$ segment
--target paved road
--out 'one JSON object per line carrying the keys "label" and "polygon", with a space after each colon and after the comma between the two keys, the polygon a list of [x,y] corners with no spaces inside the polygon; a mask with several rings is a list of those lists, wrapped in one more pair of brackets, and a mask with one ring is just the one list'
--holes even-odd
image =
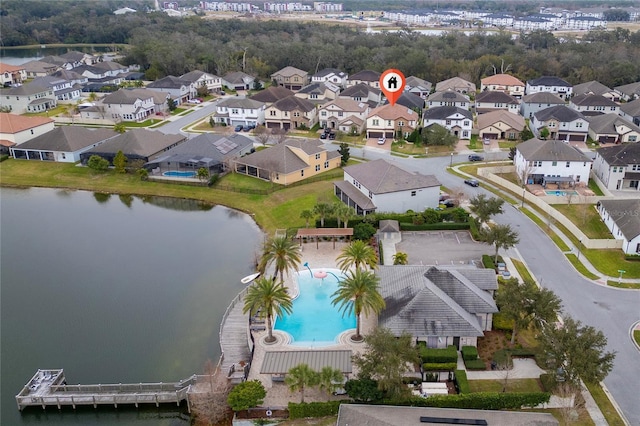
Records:
{"label": "paved road", "polygon": [[206,102],[195,107],[192,112],[183,116],[179,116],[168,123],[158,128],[157,130],[165,134],[179,134],[188,135],[188,133],[181,131],[182,128],[214,113],[216,108],[216,105],[219,100],[211,102]]}

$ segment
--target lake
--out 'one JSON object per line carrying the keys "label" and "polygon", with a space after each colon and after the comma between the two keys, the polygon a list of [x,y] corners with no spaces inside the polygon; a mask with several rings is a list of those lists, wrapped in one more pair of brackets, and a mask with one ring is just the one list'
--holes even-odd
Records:
{"label": "lake", "polygon": [[77,51],[91,53],[95,55],[104,54],[112,51],[112,48],[102,47],[74,47],[59,47],[31,48],[6,49],[0,48],[0,61],[7,64],[14,65],[20,65],[33,60],[39,60],[45,56],[54,55],[60,55],[72,51]]}
{"label": "lake", "polygon": [[2,396],[1,425],[22,425],[41,423],[52,425],[188,425],[188,417],[171,406],[136,409],[122,406],[117,409],[110,407],[56,410],[31,407],[19,413],[14,397],[38,368],[63,368],[69,384],[125,383],[175,381],[203,372],[207,359],[217,362],[220,354],[218,335],[220,320],[228,304],[243,287],[239,280],[253,271],[262,236],[260,229],[248,215],[220,206],[213,207],[189,200],[96,194],[90,192],[32,188],[28,189],[0,188],[0,247]]}

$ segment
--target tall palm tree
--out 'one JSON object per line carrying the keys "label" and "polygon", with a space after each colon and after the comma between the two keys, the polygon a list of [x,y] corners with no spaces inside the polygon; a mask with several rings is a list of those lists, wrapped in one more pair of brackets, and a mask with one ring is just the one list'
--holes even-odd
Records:
{"label": "tall palm tree", "polygon": [[303,219],[305,219],[305,227],[308,228],[309,228],[309,220],[313,218],[314,216],[314,214],[312,210],[306,209],[300,213],[300,217]]}
{"label": "tall palm tree", "polygon": [[344,247],[341,253],[337,258],[339,268],[345,273],[353,264],[357,270],[362,266],[367,265],[372,268],[376,267],[378,262],[375,250],[370,245],[365,242],[360,240],[356,240],[349,244],[348,246]]}
{"label": "tall palm tree", "polygon": [[304,403],[304,391],[305,387],[314,387],[318,382],[318,373],[312,369],[306,364],[299,364],[289,370],[285,378],[285,382],[289,387],[290,391],[300,390],[301,394],[301,403]]}
{"label": "tall palm tree", "polygon": [[325,203],[319,203],[314,206],[313,212],[317,215],[320,216],[321,227],[324,227],[324,221],[325,217],[329,216],[333,211],[333,207],[331,204]]}
{"label": "tall palm tree", "polygon": [[334,208],[334,212],[338,220],[338,227],[342,221],[344,228],[347,228],[349,219],[355,215],[354,209],[345,204],[341,203],[336,203]]}
{"label": "tall palm tree", "polygon": [[261,277],[250,287],[244,299],[243,314],[249,313],[253,316],[257,313],[262,318],[266,318],[268,335],[265,341],[270,342],[276,341],[272,333],[272,320],[274,315],[281,316],[285,313],[291,314],[292,310],[292,300],[283,284],[267,278]]}
{"label": "tall palm tree", "polygon": [[367,315],[372,312],[378,314],[385,306],[385,302],[378,290],[379,281],[379,277],[371,271],[365,271],[357,269],[347,274],[346,278],[339,282],[339,286],[332,296],[332,305],[339,305],[340,310],[344,312],[351,310],[355,313],[356,319],[356,334],[353,340],[361,341],[362,337],[360,333],[361,325],[361,315],[363,312]]}
{"label": "tall palm tree", "polygon": [[345,378],[342,372],[338,369],[333,368],[329,366],[325,366],[318,374],[318,379],[317,384],[319,389],[325,391],[330,394],[343,385],[341,384],[344,382]]}
{"label": "tall palm tree", "polygon": [[257,269],[263,274],[268,266],[272,264],[275,266],[274,278],[279,274],[281,283],[284,283],[284,273],[290,270],[295,270],[301,262],[301,257],[299,249],[295,242],[285,236],[281,237],[273,237],[264,242],[262,255]]}

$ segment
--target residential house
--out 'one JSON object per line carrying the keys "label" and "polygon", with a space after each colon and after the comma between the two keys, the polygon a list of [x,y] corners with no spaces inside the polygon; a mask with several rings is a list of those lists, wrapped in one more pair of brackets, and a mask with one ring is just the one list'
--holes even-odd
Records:
{"label": "residential house", "polygon": [[291,66],[287,66],[271,75],[271,80],[276,82],[277,84],[295,92],[307,85],[309,81],[309,77],[307,72]]}
{"label": "residential house", "polygon": [[0,106],[9,108],[10,112],[17,114],[43,112],[55,108],[57,104],[56,98],[54,94],[53,89],[35,84],[28,83],[17,87],[3,88],[0,89]]}
{"label": "residential house", "polygon": [[432,83],[423,79],[414,76],[410,76],[406,78],[405,91],[416,95],[424,99],[430,94],[432,87]]}
{"label": "residential house", "polygon": [[409,172],[383,159],[379,159],[344,167],[344,180],[334,182],[334,193],[343,203],[353,208],[358,215],[365,215],[375,212],[387,212],[404,213],[410,210],[418,212],[423,211],[428,208],[437,208],[439,201],[439,189],[440,183],[435,176]]}
{"label": "residential house", "polygon": [[597,207],[601,217],[615,239],[622,240],[622,249],[626,254],[633,255],[640,255],[640,197],[633,199],[607,200],[600,201]]}
{"label": "residential house", "polygon": [[288,185],[339,167],[341,163],[341,155],[336,151],[326,149],[321,140],[297,139],[288,139],[283,142],[235,160],[234,164],[235,172],[284,185]]}
{"label": "residential house", "polygon": [[525,84],[514,76],[507,74],[497,74],[481,79],[481,91],[501,91],[506,93],[519,99],[525,94]]}
{"label": "residential house", "polygon": [[522,132],[526,125],[524,118],[521,115],[504,110],[497,110],[485,113],[477,116],[477,126],[479,138],[516,140],[520,138]]}
{"label": "residential house", "polygon": [[426,102],[428,108],[450,106],[457,107],[465,109],[470,109],[471,103],[469,97],[457,91],[451,90],[453,89],[449,89],[445,91],[437,91],[427,97]]}
{"label": "residential house", "polygon": [[527,95],[538,93],[551,93],[564,100],[569,100],[573,92],[573,86],[559,77],[551,76],[543,76],[538,78],[527,81],[525,90]]}
{"label": "residential house", "polygon": [[389,329],[396,337],[408,332],[416,341],[424,341],[429,348],[445,348],[451,344],[459,350],[464,346],[477,346],[477,337],[483,337],[485,331],[491,331],[493,314],[499,312],[491,292],[497,288],[497,279],[494,271],[468,267],[460,268],[441,266],[407,265],[380,265],[377,274],[380,279],[379,290],[385,301],[385,307],[378,316],[378,326]]}
{"label": "residential house", "polygon": [[498,110],[505,110],[517,115],[520,108],[520,103],[518,99],[504,92],[489,91],[485,91],[478,94],[475,99],[475,110],[477,114],[482,114]]}
{"label": "residential house", "polygon": [[306,99],[300,98],[296,96],[290,96],[277,101],[265,109],[264,115],[265,125],[268,128],[278,128],[287,130],[292,129],[296,129],[302,127],[311,128],[317,123],[317,111],[314,103]]}
{"label": "residential house", "polygon": [[113,61],[101,61],[96,63],[92,65],[98,70],[102,70],[105,76],[110,76],[114,77],[119,75],[125,73],[129,72],[129,67],[118,63]]}
{"label": "residential house", "polygon": [[133,129],[116,136],[91,149],[80,154],[80,160],[82,164],[86,164],[92,155],[97,155],[106,159],[112,164],[114,158],[121,150],[129,161],[140,161],[147,163],[161,156],[167,151],[183,142],[187,140],[186,136],[179,134],[166,134],[156,131],[141,129]]}
{"label": "residential house", "polygon": [[[138,122],[146,119],[157,112],[155,108],[156,103],[153,91],[146,89],[125,88],[109,94],[104,97],[94,108],[86,108],[81,110],[81,117],[93,119],[109,119],[115,121],[134,121]],[[166,103],[166,97],[164,102]]]}
{"label": "residential house", "polygon": [[170,98],[179,105],[185,103],[189,100],[195,98],[197,94],[197,88],[192,82],[173,76],[167,76],[156,81],[150,83],[146,85],[146,89],[159,92],[166,94],[167,98]]}
{"label": "residential house", "polygon": [[577,95],[572,98],[569,103],[569,107],[581,112],[584,116],[590,116],[611,113],[617,114],[619,110],[619,105],[607,98],[601,95],[585,94],[581,95]]}
{"label": "residential house", "polygon": [[473,83],[460,77],[455,77],[436,83],[435,92],[445,92],[449,90],[455,91],[465,95],[471,94],[475,94],[476,90],[476,85]]}
{"label": "residential house", "polygon": [[469,110],[454,106],[437,107],[431,108],[423,112],[423,125],[425,128],[435,124],[437,124],[448,129],[454,135],[460,139],[470,140],[473,126],[473,115]]}
{"label": "residential house", "polygon": [[632,122],[637,125],[640,125],[640,98],[635,100],[621,105],[619,111],[620,116]]}
{"label": "residential house", "polygon": [[550,107],[558,105],[565,105],[565,102],[561,98],[554,94],[546,92],[539,92],[525,95],[522,99],[520,113],[524,118],[530,118],[537,112]]}
{"label": "residential house", "polygon": [[69,81],[73,87],[76,85],[82,86],[88,83],[88,78],[72,70],[66,70],[62,69],[64,70],[59,70],[52,73],[51,76]]}
{"label": "residential house", "polygon": [[222,82],[223,88],[226,87],[233,90],[249,90],[253,88],[256,84],[255,77],[249,75],[243,72],[238,71],[228,73],[222,78]]}
{"label": "residential house", "polygon": [[15,84],[19,84],[27,80],[27,75],[26,70],[23,65],[13,65],[0,62],[0,86],[10,86]]}
{"label": "residential house", "polygon": [[334,68],[326,68],[314,74],[311,78],[311,83],[329,82],[342,88],[346,88],[348,78],[348,74],[344,72]]}
{"label": "residential house", "polygon": [[550,184],[558,185],[557,188],[573,187],[578,184],[587,185],[592,164],[592,160],[578,149],[560,140],[541,140],[534,138],[517,145],[514,160],[516,174],[520,177],[524,176],[526,184],[539,184],[546,187]]}
{"label": "residential house", "polygon": [[357,102],[363,102],[368,103],[369,106],[373,108],[377,107],[380,104],[382,97],[380,89],[375,88],[363,83],[362,83],[349,87],[339,94],[339,98],[346,99],[351,99]]}
{"label": "residential house", "polygon": [[591,139],[600,143],[617,143],[636,142],[640,141],[640,127],[632,123],[618,115],[613,113],[609,113],[596,116],[586,117],[589,122],[589,130],[588,134]]}
{"label": "residential house", "polygon": [[573,88],[573,92],[574,96],[588,94],[596,95],[600,95],[605,97],[612,101],[617,102],[620,100],[620,95],[614,90],[608,87],[597,81],[593,80],[591,81],[575,85]]}
{"label": "residential house", "polygon": [[145,164],[145,167],[155,175],[159,175],[171,171],[191,171],[196,172],[201,168],[206,168],[210,175],[222,173],[228,170],[234,159],[248,154],[253,151],[253,141],[244,135],[236,133],[228,135],[209,133],[203,133],[168,150],[155,159]]}
{"label": "residential house", "polygon": [[22,65],[26,72],[27,78],[34,78],[53,74],[55,72],[61,68],[57,65],[42,61],[38,60],[33,60],[28,62],[27,62]]}
{"label": "residential house", "polygon": [[47,117],[36,116],[30,117],[8,113],[0,113],[0,151],[4,154],[9,152],[9,148],[13,146],[18,145],[54,129],[54,120]]}
{"label": "residential house", "polygon": [[70,61],[60,56],[56,55],[51,55],[43,57],[39,60],[43,62],[49,63],[56,66],[60,69],[65,69],[70,70],[83,64],[75,62],[74,61]]}
{"label": "residential house", "polygon": [[404,106],[413,110],[417,112],[421,116],[423,112],[425,104],[425,100],[419,96],[410,92],[404,91],[396,101],[396,104]]}
{"label": "residential house", "polygon": [[267,107],[279,100],[286,98],[295,94],[294,92],[284,87],[280,86],[270,86],[268,88],[258,92],[250,97],[248,98],[250,99],[264,103]]}
{"label": "residential house", "polygon": [[394,105],[388,104],[376,108],[371,111],[367,117],[366,122],[367,138],[377,138],[384,137],[392,139],[399,135],[401,135],[406,138],[418,127],[420,116],[414,111],[401,105]]}
{"label": "residential house", "polygon": [[62,78],[52,76],[36,77],[30,84],[35,84],[44,87],[52,89],[57,100],[60,101],[75,101],[81,98],[82,90],[81,86],[72,84],[72,82]]}
{"label": "residential house", "polygon": [[182,80],[190,82],[196,89],[204,87],[211,93],[219,93],[222,88],[222,80],[219,76],[202,71],[198,70],[195,70],[178,77]]}
{"label": "residential house", "polygon": [[627,84],[628,85],[616,86],[614,89],[619,95],[621,99],[626,102],[632,101],[636,99],[640,98],[640,81],[635,83]]}
{"label": "residential house", "polygon": [[80,155],[84,152],[99,146],[106,141],[118,135],[114,130],[105,128],[97,129],[93,129],[77,126],[61,126],[21,144],[11,148],[11,154],[14,158],[19,159],[42,161],[68,162],[73,163],[80,161]]}
{"label": "residential house", "polygon": [[264,103],[246,98],[231,97],[223,100],[216,105],[216,111],[213,115],[215,123],[223,123],[230,126],[243,125],[255,125],[264,124],[265,120],[265,111],[266,107]]}
{"label": "residential house", "polygon": [[365,84],[377,89],[380,89],[379,82],[381,75],[379,72],[370,70],[364,70],[359,72],[348,77],[347,83],[347,87],[350,87],[361,84]]}
{"label": "residential house", "polygon": [[116,70],[112,70],[107,67],[98,67],[99,64],[104,64],[104,62],[93,65],[83,65],[73,68],[74,71],[88,78],[89,84],[93,84],[99,86],[106,86],[104,85],[117,86],[125,80],[127,69],[126,67]]}
{"label": "residential house", "polygon": [[320,127],[325,128],[337,129],[346,133],[361,133],[364,129],[364,125],[366,122],[366,118],[369,113],[370,109],[369,105],[365,102],[360,102],[349,99],[338,98],[319,107],[318,114]]}
{"label": "residential house", "polygon": [[575,142],[586,142],[588,133],[588,129],[589,123],[581,113],[564,105],[557,105],[534,113],[529,126],[534,134],[538,137],[543,127],[549,130],[549,139],[554,139],[565,140]]}
{"label": "residential house", "polygon": [[336,99],[340,93],[340,87],[330,82],[322,82],[320,83],[312,83],[300,89],[295,95],[300,98],[308,100],[316,104]]}
{"label": "residential house", "polygon": [[640,191],[640,143],[633,143],[631,144],[623,144],[615,146],[603,147],[598,149],[593,163],[593,169],[594,173],[606,188],[610,190],[631,191]]}
{"label": "residential house", "polygon": [[91,54],[78,51],[69,51],[69,52],[59,55],[62,58],[72,63],[79,64],[92,65],[99,62],[103,62],[96,56]]}

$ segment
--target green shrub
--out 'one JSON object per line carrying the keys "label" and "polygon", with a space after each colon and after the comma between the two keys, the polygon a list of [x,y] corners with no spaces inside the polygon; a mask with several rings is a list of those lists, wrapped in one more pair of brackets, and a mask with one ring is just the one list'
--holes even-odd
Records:
{"label": "green shrub", "polygon": [[625,260],[632,261],[640,261],[640,255],[631,255],[627,254],[629,255],[625,255]]}
{"label": "green shrub", "polygon": [[428,398],[414,397],[404,400],[385,401],[385,404],[392,404],[396,405],[447,408],[474,409],[497,410],[515,410],[525,407],[533,407],[548,402],[551,394],[544,392],[502,393],[494,392],[480,392],[478,393],[463,393],[456,395],[433,395]]}
{"label": "green shrub", "polygon": [[477,360],[478,358],[478,352],[476,347],[474,346],[463,346],[461,349],[462,356],[464,361],[471,360]]}
{"label": "green shrub", "polygon": [[262,403],[266,395],[266,391],[262,383],[258,380],[252,380],[243,382],[237,385],[230,391],[227,399],[227,403],[233,411],[237,411],[246,410]]}
{"label": "green shrub", "polygon": [[483,371],[481,370],[486,370],[486,366],[483,360],[479,359],[476,359],[472,360],[466,360],[464,361],[465,367],[469,370],[478,370]]}
{"label": "green shrub", "polygon": [[456,370],[457,366],[457,362],[450,362],[448,363],[423,363],[422,368],[423,366],[423,371],[452,371]]}
{"label": "green shrub", "polygon": [[312,418],[336,415],[341,404],[347,401],[329,401],[327,402],[295,403],[289,402],[288,407],[290,419],[305,418]]}
{"label": "green shrub", "polygon": [[496,269],[496,265],[495,265],[493,256],[487,255],[482,255],[482,261],[484,268],[489,269]]}
{"label": "green shrub", "polygon": [[419,349],[419,353],[423,363],[456,363],[458,357],[456,348],[453,346],[449,346],[445,349],[443,349],[420,347]]}
{"label": "green shrub", "polygon": [[430,224],[415,225],[411,223],[407,223],[401,222],[399,224],[402,231],[411,231],[434,230],[464,230],[469,229],[468,223],[457,223],[449,222]]}
{"label": "green shrub", "polygon": [[499,313],[495,313],[493,316],[493,320],[492,322],[494,330],[498,330],[510,332],[513,330],[514,321],[511,319],[507,319],[503,314]]}
{"label": "green shrub", "polygon": [[2,154],[4,155],[0,155],[0,162],[2,162],[8,159],[9,157],[9,155],[7,154]]}
{"label": "green shrub", "polygon": [[412,224],[415,225],[423,225],[425,222],[425,218],[420,214],[415,214],[412,219]]}
{"label": "green shrub", "polygon": [[456,369],[454,378],[458,388],[459,393],[463,394],[468,393],[470,393],[470,389],[467,377],[466,372],[465,370],[457,370]]}
{"label": "green shrub", "polygon": [[479,231],[477,223],[474,218],[469,218],[469,222],[468,220],[470,232],[473,239],[474,240],[479,242],[484,241],[484,237],[482,235]]}
{"label": "green shrub", "polygon": [[552,392],[556,387],[557,383],[553,374],[552,374],[545,373],[540,375],[540,381],[545,392]]}
{"label": "green shrub", "polygon": [[353,238],[357,240],[368,241],[370,240],[372,236],[376,234],[376,229],[371,224],[367,223],[358,223],[352,228],[354,229]]}
{"label": "green shrub", "polygon": [[433,224],[437,223],[442,222],[442,219],[440,213],[434,209],[427,209],[423,212],[422,216],[424,217],[424,221],[429,224]]}

